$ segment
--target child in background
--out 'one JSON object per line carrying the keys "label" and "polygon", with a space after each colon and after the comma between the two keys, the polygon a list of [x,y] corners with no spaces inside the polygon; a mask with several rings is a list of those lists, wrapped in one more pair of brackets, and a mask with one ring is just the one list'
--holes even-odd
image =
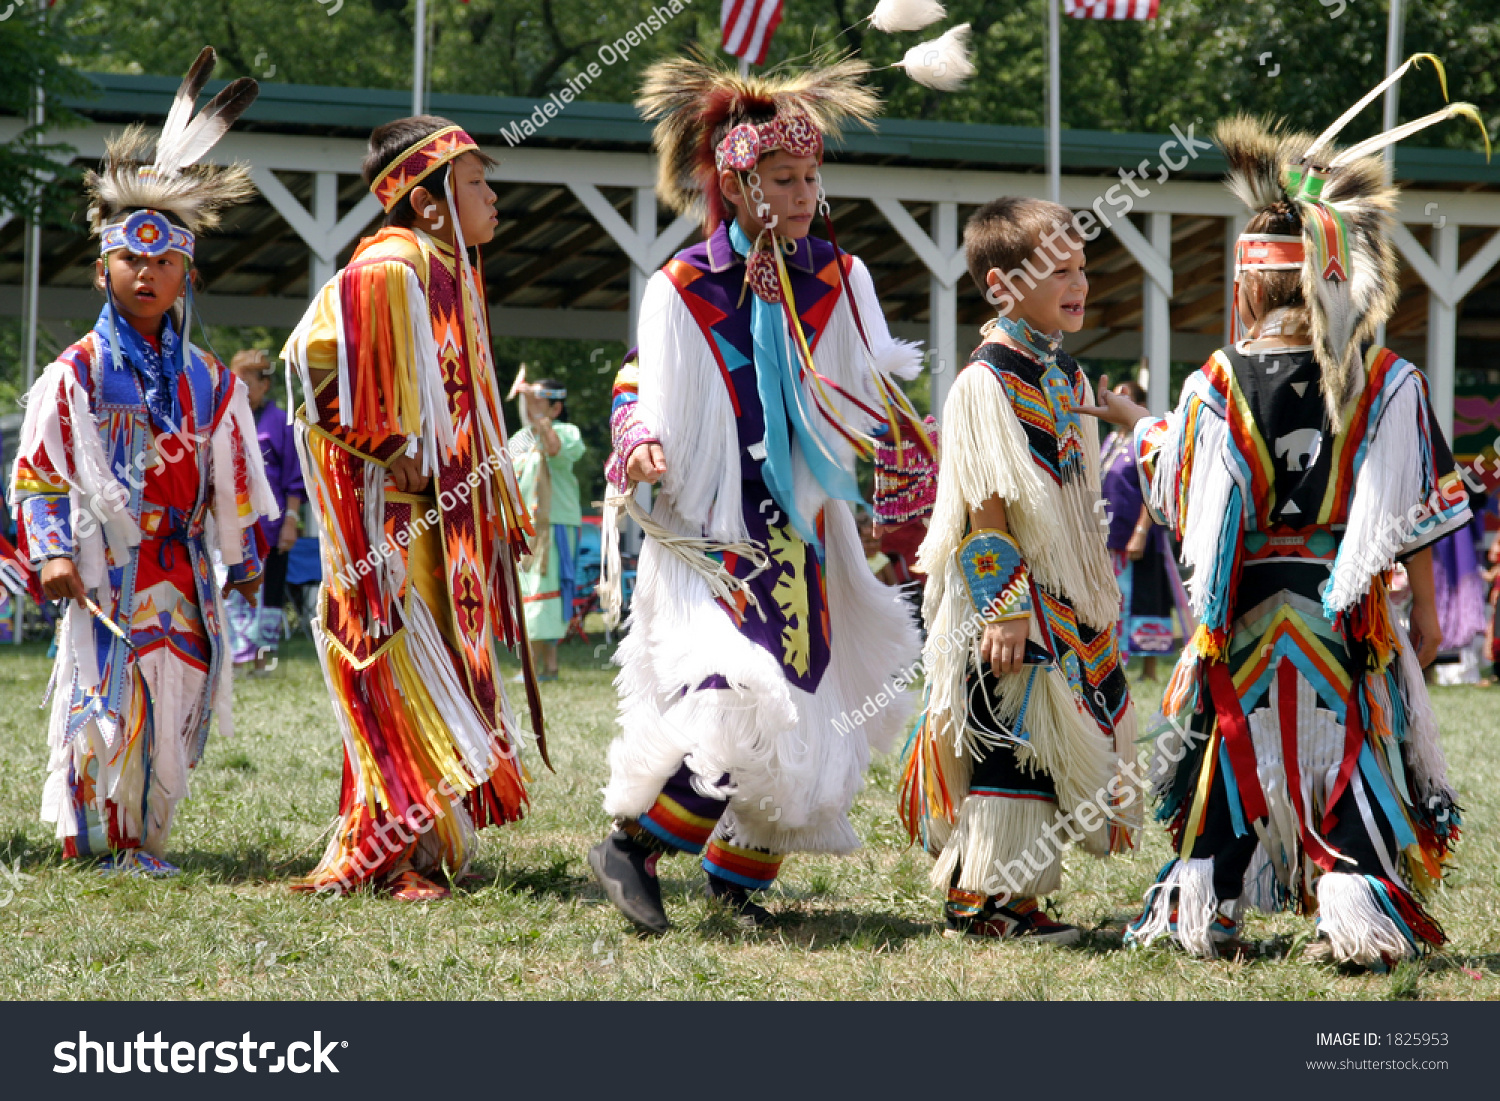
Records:
{"label": "child in background", "polygon": [[273,664],[284,629],[288,556],[301,530],[300,509],[306,494],[292,430],[285,412],[270,397],[273,372],[269,353],[258,349],[243,349],[234,355],[229,368],[247,387],[249,403],[255,416],[258,441],[266,475],[281,512],[281,520],[274,523],[263,516],[258,522],[261,538],[270,548],[265,561],[264,582],[256,604],[232,594],[226,601],[235,664],[253,663],[252,676],[263,676]]}
{"label": "child in background", "polygon": [[578,427],[565,421],[567,391],[557,380],[544,379],[529,385],[519,396],[526,409],[526,427],[511,441],[520,491],[532,515],[536,531],[530,555],[521,562],[521,582],[526,611],[527,635],[541,663],[540,681],[554,681],[558,675],[558,644],[566,635],[573,613],[578,545],[582,519],[579,484],[573,468],[586,450]]}

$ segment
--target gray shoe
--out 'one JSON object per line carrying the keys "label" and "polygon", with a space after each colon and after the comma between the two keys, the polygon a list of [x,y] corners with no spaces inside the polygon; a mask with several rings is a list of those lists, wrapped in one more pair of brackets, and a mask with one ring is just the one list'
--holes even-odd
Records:
{"label": "gray shoe", "polygon": [[625,917],[642,930],[654,934],[664,934],[671,927],[662,903],[660,884],[656,871],[656,863],[660,854],[638,843],[622,830],[616,830],[591,849],[588,856],[590,866],[610,901]]}

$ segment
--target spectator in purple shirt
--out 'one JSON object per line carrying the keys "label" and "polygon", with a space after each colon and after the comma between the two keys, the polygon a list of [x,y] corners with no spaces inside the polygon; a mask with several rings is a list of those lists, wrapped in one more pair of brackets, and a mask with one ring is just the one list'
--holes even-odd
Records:
{"label": "spectator in purple shirt", "polygon": [[270,521],[263,518],[257,521],[271,550],[265,562],[265,578],[257,608],[238,598],[227,602],[236,664],[254,662],[253,676],[268,672],[268,659],[273,659],[283,632],[288,554],[297,540],[301,526],[300,509],[306,494],[292,430],[283,411],[269,397],[273,373],[272,359],[265,350],[245,349],[234,355],[230,368],[248,387],[250,404],[256,416],[257,432],[267,479],[281,509],[281,520]]}

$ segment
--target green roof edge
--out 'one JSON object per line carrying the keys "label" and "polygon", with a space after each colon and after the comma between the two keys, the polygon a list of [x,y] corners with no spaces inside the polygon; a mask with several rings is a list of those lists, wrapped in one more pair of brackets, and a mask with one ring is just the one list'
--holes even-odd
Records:
{"label": "green roof edge", "polygon": [[[1042,128],[893,118],[878,120],[876,132],[849,132],[836,147],[861,155],[909,158],[914,161],[1044,167],[1045,134]],[[246,119],[263,125],[366,130],[409,111],[410,93],[406,91],[265,82]],[[545,139],[645,147],[651,129],[630,104],[574,100],[546,124]],[[1060,154],[1064,168],[1103,170],[1131,169],[1147,158],[1155,170],[1163,143],[1174,140],[1172,134],[1063,129]],[[84,115],[98,111],[146,118],[164,117],[180,81],[170,77],[106,73],[83,73],[100,91],[96,98],[69,98],[67,106]],[[533,114],[542,101],[521,98],[434,93],[428,110],[449,117],[483,140],[504,140],[502,130]],[[1500,163],[1486,163],[1481,153],[1466,150],[1410,147],[1397,149],[1397,176],[1425,182],[1500,184]],[[1215,149],[1202,152],[1185,172],[1195,175],[1220,175],[1226,164]],[[1188,132],[1200,142],[1209,136],[1196,119]],[[1168,147],[1170,157],[1181,159],[1180,144]]]}

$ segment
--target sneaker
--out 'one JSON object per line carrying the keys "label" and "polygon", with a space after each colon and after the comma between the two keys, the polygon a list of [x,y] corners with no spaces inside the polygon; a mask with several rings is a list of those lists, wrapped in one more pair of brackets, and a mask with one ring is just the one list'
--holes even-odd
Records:
{"label": "sneaker", "polygon": [[118,850],[112,852],[100,861],[97,868],[100,874],[119,874],[151,878],[171,878],[180,874],[180,869],[165,860],[140,850]]}
{"label": "sneaker", "polygon": [[631,922],[644,931],[655,934],[665,933],[671,926],[664,909],[656,867],[660,854],[635,841],[623,830],[617,829],[589,851],[588,860],[593,873],[603,887],[610,902]]}
{"label": "sneaker", "polygon": [[986,914],[971,918],[948,915],[943,935],[949,938],[971,937],[981,939],[1029,939],[1051,944],[1070,945],[1079,942],[1082,934],[1078,928],[1055,920],[1037,905],[1034,899],[1021,899],[1007,906],[996,906]]}
{"label": "sneaker", "polygon": [[707,874],[706,894],[711,903],[716,904],[728,910],[740,924],[748,928],[762,928],[774,923],[775,917],[751,897],[750,890],[742,885],[712,874]]}

